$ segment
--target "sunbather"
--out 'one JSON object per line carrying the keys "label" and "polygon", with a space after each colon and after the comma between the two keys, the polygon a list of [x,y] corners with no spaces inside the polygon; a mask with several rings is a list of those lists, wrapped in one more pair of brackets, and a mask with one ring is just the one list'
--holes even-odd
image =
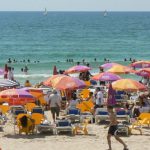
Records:
{"label": "sunbather", "polygon": [[117,134],[116,136],[118,122],[116,118],[116,116],[114,112],[113,111],[113,107],[112,106],[108,106],[107,108],[109,113],[110,124],[107,126],[105,126],[105,128],[109,127],[107,138],[108,142],[109,149],[107,150],[112,150],[111,143],[111,136],[114,136],[116,140],[120,142],[124,147],[124,150],[128,150],[127,146],[122,140],[122,138],[121,140]]}

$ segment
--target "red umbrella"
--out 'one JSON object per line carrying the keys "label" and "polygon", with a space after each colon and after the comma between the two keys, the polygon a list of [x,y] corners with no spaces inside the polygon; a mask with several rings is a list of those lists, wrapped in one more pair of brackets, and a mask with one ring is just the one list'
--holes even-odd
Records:
{"label": "red umbrella", "polygon": [[56,65],[55,67],[54,65],[53,71],[53,75],[57,75],[58,74],[57,69]]}
{"label": "red umbrella", "polygon": [[137,71],[136,70],[136,74],[143,77],[147,77],[150,78],[150,68],[144,68],[142,69],[141,69]]}
{"label": "red umbrella", "polygon": [[135,62],[129,65],[132,67],[137,68],[149,68],[150,66],[150,61],[138,61],[136,62]]}
{"label": "red umbrella", "polygon": [[7,89],[9,90],[5,90],[1,92],[0,93],[0,101],[4,101],[3,102],[5,101],[9,103],[11,105],[25,105],[27,103],[36,101],[35,100],[35,99],[31,94],[24,90],[20,89]]}
{"label": "red umbrella", "polygon": [[6,65],[5,63],[4,74],[4,79],[7,79],[8,69],[7,63]]}

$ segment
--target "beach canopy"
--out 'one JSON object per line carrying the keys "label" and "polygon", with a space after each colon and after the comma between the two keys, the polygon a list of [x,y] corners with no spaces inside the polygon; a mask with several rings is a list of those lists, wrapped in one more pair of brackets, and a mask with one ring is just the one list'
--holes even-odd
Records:
{"label": "beach canopy", "polygon": [[0,88],[11,87],[15,87],[21,85],[19,83],[8,79],[0,79]]}
{"label": "beach canopy", "polygon": [[115,93],[114,89],[112,88],[112,84],[109,85],[108,96],[107,101],[107,105],[111,105],[112,106],[116,104]]}
{"label": "beach canopy", "polygon": [[104,73],[100,73],[98,74],[93,76],[92,79],[92,80],[105,81],[115,81],[121,79],[121,77],[115,74],[107,72],[102,72]]}
{"label": "beach canopy", "polygon": [[150,68],[150,61],[139,61],[135,62],[129,65],[132,67],[137,68]]}
{"label": "beach canopy", "polygon": [[136,70],[136,74],[143,77],[147,77],[150,78],[150,68],[144,68],[142,69],[141,69],[137,71]]}
{"label": "beach canopy", "polygon": [[75,65],[77,66],[74,66],[65,71],[66,74],[70,74],[82,72],[87,72],[85,71],[91,70],[91,68],[86,66],[79,65]]}
{"label": "beach canopy", "polygon": [[56,76],[52,76],[50,80],[49,78],[49,83],[47,82],[48,80],[44,82],[43,81],[44,85],[48,85],[53,87],[54,88],[61,90],[72,90],[86,87],[86,85],[84,81],[80,80],[77,78],[64,75],[54,75]]}
{"label": "beach canopy", "polygon": [[130,79],[121,79],[119,80],[118,80],[112,83],[113,90],[114,89],[120,91],[131,91],[129,92],[136,91],[142,91],[147,90],[146,86],[142,84],[137,81]]}
{"label": "beach canopy", "polygon": [[24,90],[20,89],[9,89],[7,90],[1,91],[0,94],[0,102],[8,102],[10,106],[11,105],[25,105],[27,103],[36,101],[35,100],[35,99],[31,94]]}
{"label": "beach canopy", "polygon": [[112,68],[107,71],[108,72],[118,74],[122,74],[135,73],[135,71],[129,67],[121,65],[116,65],[112,67]]}
{"label": "beach canopy", "polygon": [[121,65],[122,64],[114,63],[106,63],[100,66],[101,67],[105,69],[109,69],[112,68],[112,67],[117,65]]}

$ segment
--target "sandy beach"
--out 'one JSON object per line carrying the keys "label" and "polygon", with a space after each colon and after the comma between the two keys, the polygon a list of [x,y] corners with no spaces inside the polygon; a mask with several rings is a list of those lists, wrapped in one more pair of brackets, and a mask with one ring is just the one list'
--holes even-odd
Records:
{"label": "sandy beach", "polygon": [[[107,129],[104,129],[104,125],[100,125],[90,124],[88,126],[89,135],[86,136],[84,135],[68,136],[70,135],[52,135],[49,133],[45,134],[41,134],[27,135],[29,136],[24,135],[14,134],[13,125],[8,122],[4,128],[4,132],[0,132],[0,144],[2,148],[2,150],[30,150],[34,149],[39,150],[50,150],[48,149],[55,150],[83,150],[96,150],[98,149],[105,150],[108,148],[107,145],[106,134],[107,136]],[[142,131],[143,131],[143,135],[139,135],[135,130],[135,134],[128,137],[123,136],[121,137],[127,144],[130,150],[141,150],[141,149],[145,150],[149,150],[150,144],[149,142],[150,138],[150,130],[147,128],[143,128]],[[112,144],[113,150],[119,150],[123,149],[122,145],[117,142],[113,137],[112,139]],[[48,120],[51,117],[50,112],[47,112]]]}

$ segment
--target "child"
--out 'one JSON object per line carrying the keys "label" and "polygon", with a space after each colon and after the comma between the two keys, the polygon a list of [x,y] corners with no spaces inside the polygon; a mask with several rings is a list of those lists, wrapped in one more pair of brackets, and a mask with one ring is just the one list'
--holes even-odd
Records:
{"label": "child", "polygon": [[107,138],[109,149],[107,150],[112,150],[111,145],[111,136],[114,136],[116,140],[120,142],[124,147],[124,149],[122,150],[128,150],[127,145],[120,139],[118,135],[116,135],[118,121],[117,121],[115,113],[113,111],[113,107],[112,106],[108,106],[107,109],[109,113],[110,123],[107,127],[106,125],[105,128],[109,127]]}

